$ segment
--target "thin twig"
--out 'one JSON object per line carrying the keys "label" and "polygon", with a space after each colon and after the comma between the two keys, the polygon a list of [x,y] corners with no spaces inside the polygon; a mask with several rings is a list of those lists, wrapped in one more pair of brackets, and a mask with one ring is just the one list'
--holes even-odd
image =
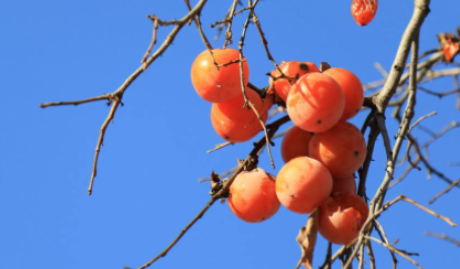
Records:
{"label": "thin twig", "polygon": [[153,47],[156,43],[157,39],[158,21],[158,18],[155,18],[154,21],[154,25],[153,30],[152,39],[147,50],[142,59],[141,62],[142,63],[144,64],[144,71],[146,67],[145,63],[148,58]]}
{"label": "thin twig", "polygon": [[112,95],[111,94],[107,94],[99,96],[85,99],[73,101],[50,102],[49,102],[38,105],[42,108],[45,108],[53,106],[59,106],[72,105],[76,106],[82,104],[98,101],[104,100],[108,100],[110,102]]}
{"label": "thin twig", "polygon": [[416,266],[420,269],[424,269],[419,265],[421,264],[418,263],[407,255],[408,254],[390,245],[375,238],[374,237],[366,236],[367,239],[371,240],[380,244],[384,246],[392,251],[396,253],[410,262]]}
{"label": "thin twig", "polygon": [[97,167],[99,156],[101,146],[102,146],[106,131],[107,128],[109,124],[113,119],[117,109],[121,101],[121,99],[117,98],[113,101],[111,109],[109,113],[100,130],[100,135],[97,144],[94,157],[93,168],[90,182],[88,190],[88,195],[91,195],[95,178],[97,174]]}
{"label": "thin twig", "polygon": [[429,204],[432,204],[438,199],[442,196],[447,193],[455,187],[459,186],[460,182],[460,179],[457,180],[453,182],[446,188],[442,191],[433,197],[429,202]]}
{"label": "thin twig", "polygon": [[458,247],[460,247],[460,241],[448,236],[444,234],[440,234],[434,233],[428,231],[424,233],[426,236],[430,236],[435,238],[442,239],[451,243],[457,246]]}
{"label": "thin twig", "polygon": [[410,199],[403,195],[401,195],[383,205],[381,209],[377,211],[374,215],[374,217],[378,217],[381,213],[396,203],[400,201],[404,201],[414,205],[415,206],[424,211],[444,221],[450,225],[451,226],[456,228],[457,224],[453,222],[450,218],[443,216],[424,206],[411,199]]}

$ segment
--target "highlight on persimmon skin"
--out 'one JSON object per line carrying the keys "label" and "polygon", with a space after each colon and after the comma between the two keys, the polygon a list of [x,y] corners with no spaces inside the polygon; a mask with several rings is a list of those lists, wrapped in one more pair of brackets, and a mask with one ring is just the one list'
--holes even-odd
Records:
{"label": "highlight on persimmon skin", "polygon": [[295,125],[306,131],[318,133],[326,131],[334,126],[341,119],[345,105],[345,99],[343,91],[339,84],[328,75],[321,73],[309,73],[299,78],[295,85],[293,85],[288,95],[286,105],[288,114]]}
{"label": "highlight on persimmon skin", "polygon": [[[216,103],[212,105],[211,112],[211,122],[214,129],[218,134],[220,136],[227,141],[232,142],[244,142],[251,139],[255,136],[263,129],[259,120],[256,118],[250,121],[245,121],[237,120],[227,116],[221,111]],[[267,117],[267,113],[265,112],[260,115],[265,124]]]}
{"label": "highlight on persimmon skin", "polygon": [[310,156],[325,165],[334,177],[343,177],[354,173],[364,162],[366,156],[367,150],[364,137],[358,129],[353,125],[347,122],[339,122],[338,124],[328,131],[321,133],[316,133],[311,139],[309,146],[309,152]]}
{"label": "highlight on persimmon skin", "polygon": [[318,67],[314,63],[308,62],[291,61],[287,62],[282,62],[279,67],[285,76],[290,78],[280,78],[282,75],[278,69],[273,70],[269,79],[269,83],[272,88],[281,99],[286,102],[287,96],[292,85],[303,75],[313,72],[319,72]]}
{"label": "highlight on persimmon skin", "polygon": [[364,90],[361,82],[358,77],[351,72],[345,69],[341,68],[331,68],[323,72],[330,76],[340,85],[344,92],[345,102],[345,106],[343,114],[340,120],[345,120],[353,118],[360,110],[364,102]]}
{"label": "highlight on persimmon skin", "polygon": [[[250,122],[258,118],[249,105],[245,107],[243,107],[245,103],[243,94],[242,94],[230,100],[216,104],[219,108],[222,113],[236,121]],[[264,103],[259,94],[246,86],[245,90],[247,98],[254,104],[254,106],[260,115],[262,115],[264,111]]]}
{"label": "highlight on persimmon skin", "polygon": [[352,173],[351,175],[339,178],[335,177],[333,177],[333,184],[332,193],[343,192],[356,193],[357,188],[356,183],[355,177]]}
{"label": "highlight on persimmon skin", "polygon": [[275,192],[275,177],[260,168],[257,168],[251,171],[244,171],[237,175],[234,181],[230,187],[230,195],[228,198],[228,203],[232,212],[238,217],[244,221],[254,223],[266,220],[274,215],[278,211],[280,204]]}
{"label": "highlight on persimmon skin", "polygon": [[319,162],[309,157],[297,157],[285,164],[281,169],[278,174],[276,182],[276,193],[281,204],[291,211],[302,214],[307,214],[311,212],[316,208],[325,202],[331,193],[332,187],[332,177],[326,167]]}
{"label": "highlight on persimmon skin", "polygon": [[303,156],[309,156],[309,144],[310,140],[313,135],[312,133],[305,131],[294,125],[294,126],[289,129],[286,133],[282,141],[281,147],[281,151],[282,157],[285,163],[289,162],[292,159]]}
{"label": "highlight on persimmon skin", "polygon": [[[207,50],[198,55],[192,65],[191,72],[192,83],[197,93],[204,99],[210,102],[218,103],[230,100],[242,94],[241,83],[241,78],[239,64],[239,51],[228,48],[226,49],[213,49],[212,54],[218,65],[228,64],[228,65],[217,68],[209,51]],[[243,64],[244,86],[249,82],[249,69],[247,61],[243,58]]]}
{"label": "highlight on persimmon skin", "polygon": [[349,245],[356,239],[368,216],[369,212],[368,206],[360,197],[355,194],[346,192],[339,193],[334,193],[320,208],[318,225],[319,231],[324,238],[332,243],[344,245]]}
{"label": "highlight on persimmon skin", "polygon": [[364,26],[368,24],[374,19],[378,6],[378,0],[353,0],[352,4],[351,5],[351,12],[354,19],[357,24],[361,26]]}

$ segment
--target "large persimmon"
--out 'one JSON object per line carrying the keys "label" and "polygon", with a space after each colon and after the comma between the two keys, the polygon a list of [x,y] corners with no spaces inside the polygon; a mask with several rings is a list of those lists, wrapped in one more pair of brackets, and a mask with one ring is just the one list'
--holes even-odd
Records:
{"label": "large persimmon", "polygon": [[336,244],[349,245],[356,239],[368,216],[369,212],[367,205],[358,195],[347,192],[342,192],[340,193],[334,193],[320,208],[318,225],[319,231],[324,238],[331,242]]}
{"label": "large persimmon", "polygon": [[238,217],[244,221],[253,223],[266,220],[274,215],[278,211],[280,204],[275,192],[275,177],[260,168],[257,168],[251,171],[244,171],[237,175],[234,181],[230,187],[230,195],[228,199],[228,203],[232,212]]}
{"label": "large persimmon", "polygon": [[[243,57],[243,74],[240,73],[239,60],[239,51],[234,49],[226,48],[228,49],[213,49],[212,54],[207,50],[199,54],[192,65],[191,74],[192,83],[197,93],[204,99],[210,102],[217,103],[227,101],[236,97],[242,93],[241,84],[241,75],[244,75],[244,86],[249,82],[249,69],[247,61]],[[218,66],[214,64],[213,56],[215,60]]]}
{"label": "large persimmon", "polygon": [[299,157],[291,160],[282,167],[278,174],[276,182],[276,193],[279,200],[285,207],[294,212],[302,214],[306,214],[311,212],[325,201],[330,195],[332,188],[332,177],[326,167],[319,162],[309,157]]}
{"label": "large persimmon", "polygon": [[343,91],[341,87],[334,79],[327,75],[322,73],[308,73],[300,78],[292,87],[288,95],[286,104],[288,113],[295,125],[306,131],[318,133],[326,131],[334,126],[341,119],[344,109],[345,103],[345,99]]}
{"label": "large persimmon", "polygon": [[363,104],[364,100],[364,92],[362,84],[358,77],[351,72],[345,69],[341,68],[332,68],[325,71],[324,74],[331,76],[335,80],[336,80],[343,90],[345,99],[345,106],[343,114],[340,120],[345,120],[350,119],[356,115],[360,110]]}
{"label": "large persimmon", "polygon": [[365,140],[361,132],[353,125],[347,122],[340,122],[335,126],[326,132],[320,133],[316,133],[311,139],[309,146],[309,155],[322,163],[326,166],[333,176],[338,178],[351,175],[364,163],[367,151]]}

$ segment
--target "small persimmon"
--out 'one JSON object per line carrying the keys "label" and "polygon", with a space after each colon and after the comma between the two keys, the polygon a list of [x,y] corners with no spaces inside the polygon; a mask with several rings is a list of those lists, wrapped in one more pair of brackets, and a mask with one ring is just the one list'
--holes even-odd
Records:
{"label": "small persimmon", "polygon": [[378,6],[378,1],[376,0],[353,0],[352,4],[351,5],[351,12],[354,19],[357,24],[361,26],[364,26],[368,24],[374,19]]}

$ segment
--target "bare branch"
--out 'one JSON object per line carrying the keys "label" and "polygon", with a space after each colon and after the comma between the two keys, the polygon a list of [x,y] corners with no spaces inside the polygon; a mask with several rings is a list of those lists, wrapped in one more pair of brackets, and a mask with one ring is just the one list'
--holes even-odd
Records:
{"label": "bare branch", "polygon": [[407,255],[408,254],[396,248],[373,237],[367,236],[365,237],[370,240],[371,240],[380,244],[384,246],[390,250],[396,253],[410,262],[416,266],[420,269],[424,269],[419,265],[421,264],[418,263]]}
{"label": "bare branch", "polygon": [[457,240],[444,234],[440,234],[434,233],[428,231],[424,233],[426,236],[430,236],[435,238],[442,239],[455,245],[458,247],[460,247],[460,241]]}
{"label": "bare branch", "polygon": [[442,191],[433,197],[429,202],[431,204],[433,204],[435,201],[455,187],[459,186],[460,182],[460,179],[457,180],[453,182],[446,188]]}
{"label": "bare branch", "polygon": [[107,94],[99,96],[85,99],[73,101],[50,102],[49,102],[38,105],[42,108],[45,108],[53,106],[59,106],[72,105],[76,106],[82,104],[93,102],[97,101],[106,100],[110,102],[113,97],[111,94]]}

